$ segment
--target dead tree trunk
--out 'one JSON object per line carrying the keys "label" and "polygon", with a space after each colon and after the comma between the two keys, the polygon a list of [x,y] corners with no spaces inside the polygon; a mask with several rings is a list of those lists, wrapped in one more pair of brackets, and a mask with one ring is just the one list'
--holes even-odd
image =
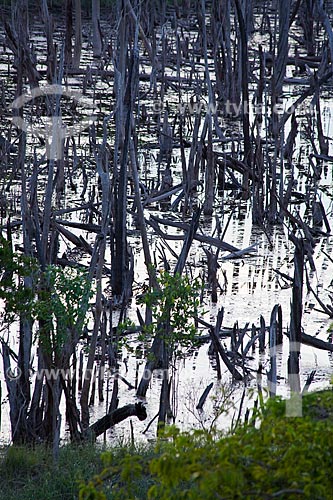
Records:
{"label": "dead tree trunk", "polygon": [[[128,168],[128,156],[132,130],[132,117],[133,107],[137,85],[136,85],[138,69],[138,59],[132,56],[130,64],[129,72],[124,99],[123,111],[125,116],[124,139],[121,151],[119,175],[116,185],[115,194],[115,250],[112,280],[113,290],[114,295],[119,299],[121,298],[128,299],[130,294],[130,283],[128,283],[129,271],[129,263],[126,232],[127,228],[127,190]],[[125,52],[125,47],[121,47],[120,50]]]}
{"label": "dead tree trunk", "polygon": [[47,0],[43,0],[42,5],[42,15],[44,26],[47,42],[47,79],[49,83],[53,83],[54,81],[56,65],[56,53],[55,46],[53,40],[54,25],[52,15],[50,15],[48,9]]}
{"label": "dead tree trunk", "polygon": [[102,54],[102,36],[100,24],[100,0],[92,0],[92,14],[93,36],[93,57],[100,58]]}
{"label": "dead tree trunk", "polygon": [[271,92],[272,96],[271,107],[272,129],[273,136],[277,137],[279,130],[278,126],[279,122],[279,117],[277,107],[279,97],[282,91],[283,82],[285,75],[286,67],[288,56],[288,45],[289,25],[291,6],[291,0],[278,0],[279,18],[279,34],[277,50],[277,55],[275,60]]}
{"label": "dead tree trunk", "polygon": [[89,392],[91,384],[98,334],[99,334],[102,315],[103,310],[102,305],[102,277],[105,260],[106,238],[109,229],[110,211],[110,207],[111,203],[110,198],[110,183],[108,165],[108,159],[106,154],[107,122],[105,119],[104,124],[103,142],[95,156],[97,171],[99,176],[102,189],[102,210],[101,233],[96,236],[94,252],[96,254],[92,256],[92,262],[97,259],[97,268],[93,267],[92,271],[96,273],[96,285],[97,289],[96,293],[95,310],[93,333],[89,349],[87,364],[80,401],[82,410],[82,424],[85,429],[89,424],[89,411],[88,406],[89,396]]}
{"label": "dead tree trunk", "polygon": [[203,209],[204,215],[212,215],[213,211],[214,194],[215,178],[215,173],[214,156],[212,138],[212,120],[209,112],[208,119],[208,133],[206,153],[206,158],[205,181],[205,200]]}
{"label": "dead tree trunk", "polygon": [[73,67],[75,68],[79,68],[80,64],[82,45],[82,28],[81,5],[81,0],[75,0],[75,42],[74,46]]}
{"label": "dead tree trunk", "polygon": [[248,45],[246,24],[245,23],[240,0],[235,0],[235,4],[236,8],[240,34],[241,48],[241,64],[242,76],[241,80],[242,86],[242,118],[244,142],[244,162],[248,168],[244,171],[242,187],[243,191],[243,196],[246,200],[249,195],[249,174],[252,164],[252,149],[250,133],[249,101],[248,70]]}
{"label": "dead tree trunk", "polygon": [[270,397],[276,396],[277,384],[277,361],[276,363],[277,346],[280,340],[278,332],[279,324],[278,318],[279,314],[279,308],[281,309],[279,305],[275,305],[272,311],[271,315],[269,335],[270,364],[270,369],[268,373],[268,385],[269,389]]}
{"label": "dead tree trunk", "polygon": [[219,312],[217,318],[215,328],[211,327],[209,331],[212,341],[215,352],[219,354],[222,360],[235,380],[239,381],[243,380],[243,377],[229,358],[225,351],[224,347],[222,345],[218,334],[220,330],[222,325],[224,310],[223,312],[223,308]]}
{"label": "dead tree trunk", "polygon": [[304,39],[308,57],[315,55],[315,49],[314,26],[314,8],[317,0],[305,0],[297,3],[301,4],[299,11],[299,15],[298,17],[304,33]]}
{"label": "dead tree trunk", "polygon": [[290,325],[290,343],[288,365],[288,373],[291,392],[300,392],[299,367],[300,346],[302,339],[302,328],[301,324],[302,318],[302,304],[303,282],[304,260],[304,243],[302,239],[298,238],[293,233],[289,236],[295,246],[294,261],[294,277],[292,291],[291,316]]}
{"label": "dead tree trunk", "polygon": [[65,67],[68,68],[72,66],[72,46],[73,24],[73,5],[72,0],[66,0],[65,7],[65,20],[66,24],[65,29]]}

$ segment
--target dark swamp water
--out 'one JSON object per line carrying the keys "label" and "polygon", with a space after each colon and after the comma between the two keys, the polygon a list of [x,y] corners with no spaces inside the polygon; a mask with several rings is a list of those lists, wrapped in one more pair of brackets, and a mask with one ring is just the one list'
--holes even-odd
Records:
{"label": "dark swamp water", "polygon": [[[182,250],[184,229],[161,223],[156,231],[156,218],[181,223],[190,221],[197,206],[205,206],[196,234],[215,238],[205,243],[194,239],[188,253],[184,273],[203,280],[202,305],[198,330],[207,339],[170,368],[170,403],[173,416],[168,419],[181,428],[219,426],[227,429],[237,418],[242,400],[241,414],[252,408],[258,393],[258,367],[265,395],[272,361],[267,330],[265,351],[250,348],[245,356],[241,355],[251,338],[251,328],[257,335],[261,316],[268,328],[274,306],[280,303],[282,314],[283,344],[276,349],[277,394],[288,398],[290,390],[287,369],[292,289],[294,272],[294,244],[289,237],[292,231],[306,240],[308,227],[313,230],[312,263],[306,256],[303,293],[302,332],[327,342],[332,319],[319,311],[321,307],[310,288],[316,292],[324,304],[332,304],[332,263],[333,239],[327,226],[332,227],[333,104],[332,79],[328,79],[318,90],[322,130],[328,150],[322,152],[319,139],[318,114],[312,92],[294,112],[298,125],[290,156],[283,155],[293,126],[290,118],[275,137],[271,134],[271,84],[274,71],[271,66],[272,43],[277,42],[278,11],[275,2],[253,2],[253,30],[248,26],[248,60],[251,139],[254,155],[248,191],[244,196],[244,130],[241,117],[227,117],[226,108],[234,95],[235,110],[241,101],[242,71],[237,17],[233,9],[229,12],[230,38],[225,35],[229,22],[220,20],[216,1],[202,3],[178,2],[178,11],[169,6],[160,12],[142,5],[141,26],[153,51],[153,59],[143,39],[139,37],[139,75],[132,113],[132,144],[139,173],[142,205],[146,222],[147,238],[152,259],[161,270],[166,261],[172,272]],[[57,257],[88,266],[92,255],[74,239],[82,237],[91,249],[102,222],[103,190],[98,171],[98,154],[107,159],[103,167],[113,186],[117,173],[114,158],[114,147],[118,131],[115,65],[119,71],[122,63],[117,44],[120,34],[114,12],[105,8],[100,16],[104,45],[101,58],[92,58],[92,22],[83,10],[83,42],[79,68],[65,68],[61,83],[66,90],[61,99],[63,122],[78,125],[64,137],[63,186],[52,191],[52,221],[71,232],[72,237],[60,230]],[[6,235],[8,217],[12,223],[13,248],[22,248],[22,174],[18,151],[21,129],[12,122],[13,112],[10,106],[17,96],[17,68],[3,26],[0,33],[1,134],[13,147],[1,145],[0,192],[2,234]],[[101,280],[105,329],[111,334],[122,314],[138,326],[138,309],[145,318],[145,309],[138,301],[148,277],[135,203],[135,190],[129,146],[126,217],[127,244],[132,253],[133,293],[124,309],[113,292],[109,271],[114,266],[112,244],[108,234]],[[281,95],[278,101],[279,116],[312,86],[313,72],[321,77],[332,66],[324,61],[323,53],[329,53],[325,30],[319,21],[314,21],[315,54],[311,57],[302,42],[303,32],[301,22],[292,23],[288,41],[288,62]],[[49,98],[45,90],[33,99],[29,82],[25,78],[21,93],[29,97],[22,104],[27,140],[24,168],[29,195],[36,166],[38,170],[37,193],[41,218],[45,201],[48,171],[47,144],[50,134],[41,104]],[[132,331],[118,352],[118,371],[133,387],[119,380],[119,407],[139,400],[135,394],[149,353],[149,343],[143,344]],[[132,433],[137,440],[156,437],[156,420],[143,435],[149,421],[158,414],[163,373],[155,369],[144,400],[148,416],[145,421],[125,420],[107,432],[107,439],[127,439]],[[311,372],[315,369],[311,390],[329,386],[333,367],[332,351],[302,344],[300,359],[300,386],[304,386]],[[224,313],[221,343],[230,360],[247,373],[245,380],[236,382],[221,360],[222,379],[218,380],[215,355],[211,351],[208,324],[213,326],[222,306]],[[39,88],[47,89],[47,47],[43,23],[32,7],[30,18],[30,47],[40,75]],[[236,252],[220,249],[217,258],[218,301],[213,303],[207,268],[207,250],[216,254],[216,239],[235,247]],[[114,386],[114,367],[104,375],[104,401],[90,405],[90,423],[106,414]],[[6,444],[11,440],[8,397],[2,363],[0,377],[2,391],[0,441]],[[54,14],[58,66],[61,67],[61,48],[65,38],[65,19],[58,9]],[[19,352],[18,321],[8,327],[1,318],[1,335],[15,352]],[[135,38],[134,22],[127,10],[130,43],[127,54],[129,59]],[[315,225],[313,207],[319,201],[325,213],[325,221]],[[230,77],[216,76],[229,65],[223,57],[229,49],[233,55]],[[196,408],[200,396],[211,382],[213,386],[202,411]],[[61,437],[68,435],[65,416],[65,400],[61,399]],[[262,219],[258,223],[253,213],[258,193],[262,200]],[[263,165],[261,187],[257,188],[252,179],[262,159]],[[287,215],[271,208],[277,198],[286,200]],[[246,331],[235,355],[231,333],[236,322],[237,340]],[[257,116],[260,81],[262,85],[262,121]],[[94,332],[94,315],[88,312],[88,337]],[[99,368],[101,347],[99,334],[94,365]],[[266,56],[266,65],[261,73],[259,45]],[[31,352],[31,366],[36,368],[37,356],[35,343]],[[80,101],[73,106],[73,92],[81,92]],[[78,351],[88,352],[83,339],[78,345]],[[223,95],[229,78],[234,87]],[[326,2],[326,13],[333,13],[331,2]],[[169,191],[166,200],[153,200]],[[106,368],[112,362],[106,356]]]}

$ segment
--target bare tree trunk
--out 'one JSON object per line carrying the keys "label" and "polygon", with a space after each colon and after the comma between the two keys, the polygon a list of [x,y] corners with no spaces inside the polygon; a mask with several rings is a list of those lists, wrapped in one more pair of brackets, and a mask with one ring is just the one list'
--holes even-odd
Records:
{"label": "bare tree trunk", "polygon": [[[51,259],[53,252],[53,250],[49,244],[49,234],[51,225],[52,205],[52,196],[55,185],[54,178],[54,173],[56,161],[61,156],[60,145],[60,141],[63,142],[59,136],[59,122],[55,117],[61,117],[61,111],[60,104],[61,94],[57,94],[54,98],[53,109],[50,110],[51,115],[54,120],[52,127],[52,136],[47,138],[50,142],[50,155],[48,165],[48,174],[44,197],[43,226],[41,240],[41,248],[40,263],[43,271],[45,268],[46,264],[51,263]],[[64,59],[64,53],[62,53],[57,83],[61,85],[63,75]]]}
{"label": "bare tree trunk", "polygon": [[303,0],[299,9],[299,15],[300,23],[303,29],[304,35],[305,44],[307,51],[308,56],[312,56],[315,55],[315,48],[314,25],[314,11],[317,0]]}
{"label": "bare tree trunk", "polygon": [[79,68],[80,64],[82,45],[82,28],[81,5],[81,0],[75,0],[75,41],[74,48],[73,67],[75,68]]}
{"label": "bare tree trunk", "polygon": [[65,67],[68,68],[72,66],[72,46],[73,24],[73,7],[72,0],[66,0],[65,9],[65,20],[66,24],[65,31]]}
{"label": "bare tree trunk", "polygon": [[239,26],[241,42],[241,57],[242,79],[242,117],[243,125],[244,147],[244,163],[249,167],[244,172],[242,185],[243,191],[243,196],[246,200],[249,195],[249,174],[252,164],[252,148],[250,134],[249,102],[248,71],[248,47],[247,32],[242,9],[240,4],[240,0],[235,0],[235,4],[236,8]]}
{"label": "bare tree trunk", "polygon": [[93,56],[97,58],[101,57],[102,51],[102,37],[100,23],[100,0],[92,0],[92,14],[93,36]]}
{"label": "bare tree trunk", "polygon": [[321,22],[323,25],[327,35],[330,50],[331,58],[331,67],[333,67],[333,32],[331,22],[329,17],[327,13],[324,8],[324,4],[323,0],[317,0],[317,2],[315,2],[315,7],[317,10],[318,17]]}
{"label": "bare tree trunk", "polygon": [[55,77],[56,59],[56,55],[55,46],[53,40],[54,25],[52,16],[49,13],[47,2],[47,0],[42,0],[42,13],[43,23],[44,23],[47,42],[47,79],[49,83],[53,83]]}
{"label": "bare tree trunk", "polygon": [[[109,173],[108,166],[108,159],[106,153],[107,125],[107,120],[104,119],[103,142],[95,156],[97,171],[100,179],[102,190],[102,210],[101,233],[96,236],[94,254],[98,260],[96,272],[96,282],[97,286],[95,306],[95,313],[93,333],[90,345],[85,375],[80,400],[82,411],[82,426],[86,429],[89,425],[89,411],[88,407],[89,397],[89,392],[92,378],[94,361],[97,342],[103,310],[102,303],[102,281],[103,269],[105,261],[106,237],[109,227],[111,208],[110,194],[111,194]],[[94,273],[95,269],[93,265],[94,255],[91,262],[91,272]],[[95,148],[98,146],[95,143]]]}
{"label": "bare tree trunk", "polygon": [[82,416],[81,416],[83,428],[87,428],[89,425],[89,408],[88,410],[89,393],[92,377],[95,354],[102,312],[102,289],[101,280],[104,263],[105,245],[105,236],[98,237],[100,241],[98,248],[99,261],[98,262],[98,268],[96,272],[97,289],[96,293],[94,327],[92,337],[89,348],[89,352],[80,401],[82,412]]}
{"label": "bare tree trunk", "polygon": [[291,316],[290,325],[290,344],[288,364],[288,373],[291,392],[300,392],[299,367],[300,347],[302,339],[302,328],[301,324],[302,318],[302,302],[303,282],[304,260],[304,245],[303,240],[298,238],[291,234],[290,237],[295,246],[294,265],[294,277],[292,291]]}
{"label": "bare tree trunk", "polygon": [[212,215],[213,211],[214,194],[215,178],[215,171],[214,156],[212,140],[212,120],[209,112],[208,119],[208,134],[206,156],[205,184],[205,200],[204,204],[203,211],[205,215]]}
{"label": "bare tree trunk", "polygon": [[[125,94],[123,101],[123,114],[125,118],[123,143],[121,148],[120,167],[115,189],[115,249],[112,279],[112,287],[114,295],[119,299],[122,298],[126,300],[129,298],[131,291],[128,250],[127,245],[127,200],[128,156],[132,131],[132,119],[134,102],[138,86],[138,58],[135,54],[137,50],[138,27],[136,25],[136,40],[130,64]],[[124,60],[126,52],[127,42],[127,38],[125,32],[125,18],[123,17],[120,26],[120,30],[121,42],[119,48],[119,58],[121,65],[121,72],[118,78],[124,78],[125,73]],[[122,129],[123,119],[118,116],[117,126],[122,128],[118,133],[121,137]],[[120,82],[119,80],[118,85],[118,90],[121,94]],[[123,11],[122,16],[126,16]]]}
{"label": "bare tree trunk", "polygon": [[272,82],[272,102],[271,100],[272,107],[271,111],[272,115],[272,132],[274,137],[277,137],[279,131],[278,127],[279,117],[277,110],[278,99],[282,91],[283,82],[285,75],[288,56],[288,46],[289,24],[291,5],[291,0],[278,0],[279,18],[279,34],[277,52],[276,60],[275,61]]}

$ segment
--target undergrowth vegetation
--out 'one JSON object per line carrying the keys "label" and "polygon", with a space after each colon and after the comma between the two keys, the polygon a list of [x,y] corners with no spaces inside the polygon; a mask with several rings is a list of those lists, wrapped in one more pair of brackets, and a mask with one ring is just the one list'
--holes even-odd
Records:
{"label": "undergrowth vegetation", "polygon": [[333,391],[324,391],[307,395],[303,401],[303,417],[286,418],[285,413],[285,402],[278,399],[269,401],[256,415],[256,426],[254,421],[237,429],[232,435],[222,436],[217,432],[196,431],[183,433],[174,428],[169,429],[162,440],[157,441],[153,454],[137,452],[133,449],[118,451],[105,452],[102,456],[104,467],[100,474],[80,487],[80,500],[131,499],[145,498],[157,500],[200,499],[291,499],[328,500],[332,498],[333,484],[333,442],[331,438],[333,429]]}
{"label": "undergrowth vegetation", "polygon": [[101,469],[102,465],[100,457],[101,451],[96,447],[89,445],[77,447],[70,445],[60,448],[58,462],[54,462],[52,456],[52,449],[37,445],[34,449],[26,447],[13,446],[0,449],[0,475],[1,481],[0,500],[70,500],[78,498],[78,490],[80,482],[87,480]]}
{"label": "undergrowth vegetation", "polygon": [[247,425],[241,426],[232,434],[224,436],[218,432],[197,431],[182,433],[171,427],[155,444],[116,446],[106,451],[90,446],[76,447],[68,445],[60,449],[59,459],[55,464],[52,460],[52,451],[42,448],[31,449],[12,447],[1,451],[0,470],[1,484],[0,499],[16,499],[25,500],[39,498],[46,500],[65,499],[95,500],[116,499],[132,500],[137,499],[171,500],[186,499],[288,499],[328,500],[332,498],[333,484],[333,390],[310,393],[303,398],[303,417],[285,417],[285,402],[278,399],[268,401]]}

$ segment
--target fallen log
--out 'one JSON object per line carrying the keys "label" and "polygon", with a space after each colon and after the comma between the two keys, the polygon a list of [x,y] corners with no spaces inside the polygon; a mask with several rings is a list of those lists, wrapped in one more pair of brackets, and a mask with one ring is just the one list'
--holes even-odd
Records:
{"label": "fallen log", "polygon": [[61,219],[56,219],[55,222],[60,225],[62,226],[66,226],[78,229],[89,232],[100,233],[101,231],[101,226],[97,224],[88,223],[84,223],[69,221]]}
{"label": "fallen log", "polygon": [[[333,352],[333,343],[324,341],[322,340],[302,332],[301,340],[301,344],[302,343],[309,346],[314,347],[318,349],[329,351],[329,352]],[[285,335],[290,339],[290,334],[286,332],[285,331]]]}
{"label": "fallen log", "polygon": [[[201,234],[195,234],[194,239],[200,242],[208,244],[229,252],[237,252],[241,251],[241,250],[228,243],[216,238]],[[189,224],[182,222],[173,221],[168,219],[164,219],[151,215],[149,220],[145,219],[148,224],[156,230],[157,225],[153,222],[160,224],[168,226],[174,227],[188,231],[190,226]],[[159,230],[163,235],[164,238],[169,239],[184,239],[184,236],[168,235]]]}
{"label": "fallen log", "polygon": [[150,204],[158,202],[170,197],[174,194],[175,194],[184,189],[182,184],[178,184],[180,185],[174,187],[174,188],[161,192],[153,194],[155,195],[150,195],[143,201],[143,205],[144,207]]}
{"label": "fallen log", "polygon": [[222,257],[222,260],[226,260],[235,259],[245,256],[246,254],[250,254],[256,252],[256,248],[258,245],[258,243],[255,243],[250,246],[244,249],[236,251],[231,252],[229,255]]}
{"label": "fallen log", "polygon": [[147,418],[147,414],[145,406],[140,402],[133,404],[129,404],[121,408],[115,410],[107,414],[93,424],[85,431],[84,436],[85,439],[95,439],[102,434],[107,430],[117,424],[121,422],[129,417],[136,416],[141,422]]}
{"label": "fallen log", "polygon": [[60,233],[68,240],[76,246],[76,247],[81,248],[91,255],[92,255],[93,251],[92,247],[91,246],[82,236],[78,237],[73,233],[65,228],[60,224],[56,222],[54,222],[54,228]]}

